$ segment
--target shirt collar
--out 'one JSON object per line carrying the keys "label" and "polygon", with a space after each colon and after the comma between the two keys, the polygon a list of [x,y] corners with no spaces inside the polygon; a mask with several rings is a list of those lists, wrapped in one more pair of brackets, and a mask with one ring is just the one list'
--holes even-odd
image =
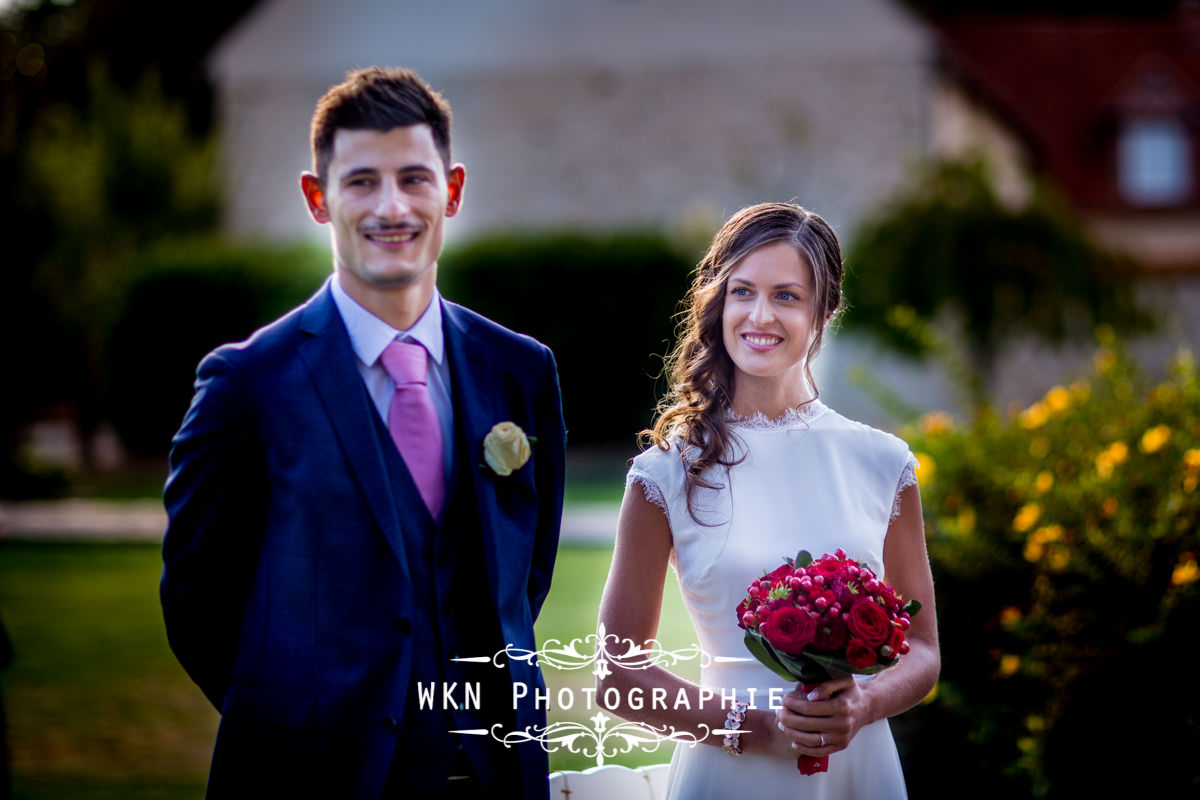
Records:
{"label": "shirt collar", "polygon": [[390,342],[396,339],[414,341],[424,346],[435,362],[440,365],[444,356],[444,335],[442,327],[441,298],[436,286],[429,305],[415,324],[406,331],[398,331],[360,305],[346,293],[335,272],[331,282],[331,290],[335,304],[346,326],[353,349],[360,360],[366,365],[373,365]]}

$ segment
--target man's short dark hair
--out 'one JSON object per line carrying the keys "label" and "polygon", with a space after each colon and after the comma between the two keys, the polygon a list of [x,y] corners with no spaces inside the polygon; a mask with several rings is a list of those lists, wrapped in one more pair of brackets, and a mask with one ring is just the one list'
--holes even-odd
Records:
{"label": "man's short dark hair", "polygon": [[311,124],[313,165],[319,179],[324,181],[332,158],[335,135],[338,129],[388,131],[394,128],[423,124],[430,126],[435,144],[447,171],[451,164],[450,129],[452,112],[446,100],[413,71],[405,68],[370,67],[349,72],[343,82],[332,87],[319,100]]}

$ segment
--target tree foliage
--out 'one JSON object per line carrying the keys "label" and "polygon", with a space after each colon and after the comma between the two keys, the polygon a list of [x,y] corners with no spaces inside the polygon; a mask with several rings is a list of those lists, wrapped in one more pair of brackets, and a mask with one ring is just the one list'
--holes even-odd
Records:
{"label": "tree foliage", "polygon": [[1018,334],[1032,334],[1049,342],[1086,338],[1099,323],[1123,332],[1147,327],[1150,317],[1137,303],[1132,289],[1133,263],[1096,245],[1069,212],[1046,191],[1038,191],[1025,207],[1012,209],[1001,202],[989,185],[981,164],[941,162],[926,166],[910,189],[860,230],[847,257],[846,293],[853,313],[846,316],[848,326],[863,328],[904,353],[926,354],[930,346],[910,322],[956,325],[979,374],[986,380],[1002,343]]}

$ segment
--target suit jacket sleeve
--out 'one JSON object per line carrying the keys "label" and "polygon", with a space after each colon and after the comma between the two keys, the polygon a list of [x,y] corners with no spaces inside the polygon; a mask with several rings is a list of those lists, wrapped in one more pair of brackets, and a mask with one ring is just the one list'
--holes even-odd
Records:
{"label": "suit jacket sleeve", "polygon": [[536,456],[535,460],[539,502],[536,537],[528,587],[528,596],[533,619],[536,620],[550,587],[551,577],[557,551],[562,514],[565,474],[565,449],[566,435],[557,370],[553,354],[546,348],[545,353],[546,371],[538,407],[538,418],[545,423],[539,427],[541,436],[535,446]]}
{"label": "suit jacket sleeve", "polygon": [[264,529],[268,497],[261,449],[253,420],[255,415],[236,372],[220,350],[209,355],[199,366],[193,401],[174,440],[170,458],[171,467],[164,495],[169,520],[163,546],[163,569],[160,592],[169,643],[184,668],[219,711],[231,679],[243,613],[255,572]]}

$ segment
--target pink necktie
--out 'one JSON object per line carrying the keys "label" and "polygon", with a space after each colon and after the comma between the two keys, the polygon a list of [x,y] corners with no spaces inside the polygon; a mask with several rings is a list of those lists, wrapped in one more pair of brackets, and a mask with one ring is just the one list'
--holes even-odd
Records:
{"label": "pink necktie", "polygon": [[396,386],[388,411],[388,426],[390,434],[411,474],[426,505],[435,520],[443,505],[444,495],[443,453],[439,420],[426,384],[427,355],[423,345],[396,341],[392,341],[381,354],[381,362]]}

